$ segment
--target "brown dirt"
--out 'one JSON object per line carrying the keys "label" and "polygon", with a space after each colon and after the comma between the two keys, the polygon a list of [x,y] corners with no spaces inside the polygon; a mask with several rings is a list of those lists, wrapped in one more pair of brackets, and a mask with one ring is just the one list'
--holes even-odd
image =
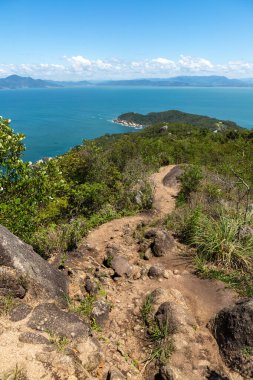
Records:
{"label": "brown dirt", "polygon": [[[107,247],[113,245],[119,248],[120,255],[126,257],[135,269],[160,263],[170,274],[169,278],[153,279],[143,276],[138,280],[122,279],[116,282],[112,280],[105,285],[108,300],[113,306],[110,316],[109,325],[102,332],[102,338],[106,343],[102,343],[106,359],[102,373],[104,374],[111,368],[117,368],[126,373],[133,379],[154,379],[154,374],[145,363],[152,349],[146,339],[144,330],[139,310],[147,293],[159,287],[168,291],[175,289],[181,293],[185,300],[190,313],[196,321],[197,327],[196,341],[189,349],[191,353],[191,361],[195,367],[195,380],[204,378],[200,362],[207,362],[211,368],[220,371],[229,376],[230,379],[240,379],[237,375],[230,373],[221,360],[217,346],[206,325],[215,314],[224,307],[231,305],[235,300],[237,296],[233,291],[226,289],[223,283],[215,281],[201,279],[195,276],[189,264],[189,260],[185,256],[187,248],[178,242],[172,257],[154,257],[147,262],[140,258],[136,241],[133,237],[133,233],[141,222],[146,223],[163,218],[175,209],[175,197],[179,190],[178,184],[171,187],[164,186],[163,179],[175,166],[171,165],[162,168],[151,177],[155,187],[153,203],[153,213],[124,218],[107,223],[90,232],[88,236],[79,247],[81,251],[86,249],[87,245],[95,251],[95,260],[98,264],[102,262],[105,256]],[[186,378],[191,378],[191,367]],[[185,359],[181,357],[183,368]],[[144,376],[144,366],[146,368]]]}

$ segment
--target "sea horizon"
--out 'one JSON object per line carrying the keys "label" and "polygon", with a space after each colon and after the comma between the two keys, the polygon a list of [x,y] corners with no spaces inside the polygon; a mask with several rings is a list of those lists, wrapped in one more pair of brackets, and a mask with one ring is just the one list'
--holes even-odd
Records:
{"label": "sea horizon", "polygon": [[251,106],[253,102],[253,88],[223,87],[186,87],[106,86],[94,86],[79,88],[70,87],[66,88],[30,89],[0,90],[0,115],[12,120],[11,125],[16,132],[23,132],[26,136],[24,142],[26,146],[26,151],[24,155],[24,160],[33,162],[45,157],[53,157],[63,154],[73,147],[82,143],[84,139],[90,140],[108,134],[134,132],[133,128],[113,123],[113,119],[126,112],[136,112],[144,114],[151,112],[157,112],[169,110],[174,110],[234,121],[241,127],[249,129],[253,128],[253,110]]}

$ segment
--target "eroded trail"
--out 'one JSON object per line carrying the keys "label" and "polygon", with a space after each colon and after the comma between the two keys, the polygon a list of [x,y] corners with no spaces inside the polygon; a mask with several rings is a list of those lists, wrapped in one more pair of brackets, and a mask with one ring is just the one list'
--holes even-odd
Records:
{"label": "eroded trail", "polygon": [[[92,230],[76,250],[68,255],[62,269],[69,281],[69,303],[58,300],[53,296],[48,300],[40,296],[44,279],[37,292],[32,288],[8,316],[8,302],[5,307],[6,314],[0,316],[0,378],[8,378],[6,374],[24,369],[25,379],[68,380],[158,380],[204,380],[241,380],[240,375],[230,372],[221,359],[217,345],[207,325],[219,310],[234,303],[237,295],[219,282],[201,279],[195,276],[191,263],[191,257],[187,247],[179,243],[164,226],[163,219],[175,209],[175,198],[179,190],[177,178],[181,172],[180,167],[171,165],[162,168],[150,178],[154,184],[153,211],[112,221]],[[171,333],[173,348],[171,357],[166,359],[162,366],[162,374],[157,375],[159,370],[155,357],[157,348],[148,338],[140,311],[147,297],[152,293],[151,318],[159,310],[171,314],[170,323],[176,327]],[[16,237],[12,237],[15,242],[14,255],[22,244]],[[11,271],[7,268],[3,268],[5,277]],[[30,247],[24,246],[31,257]],[[92,328],[92,337],[89,328],[90,324]],[[58,269],[54,275],[60,275]],[[159,349],[168,348],[161,345]],[[15,283],[13,274],[11,280]]]}
{"label": "eroded trail", "polygon": [[[234,302],[237,296],[233,291],[226,289],[222,283],[198,278],[193,273],[187,257],[187,248],[176,241],[167,254],[161,257],[150,256],[143,260],[143,253],[140,248],[140,242],[136,237],[136,230],[152,229],[152,223],[157,230],[163,227],[157,222],[175,209],[175,197],[179,190],[177,179],[181,169],[171,165],[162,168],[151,177],[155,187],[153,204],[154,212],[112,221],[101,226],[90,233],[80,246],[80,250],[86,257],[82,264],[83,270],[87,265],[87,259],[92,268],[96,267],[97,276],[102,282],[107,295],[107,300],[112,306],[109,317],[101,333],[99,333],[105,355],[105,361],[101,367],[100,378],[104,378],[109,370],[119,370],[128,379],[153,379],[157,371],[154,367],[154,361],[147,361],[152,354],[152,344],[147,340],[140,314],[140,309],[148,293],[159,288],[158,304],[164,302],[170,302],[174,305],[180,327],[174,338],[175,342],[175,351],[171,357],[168,371],[172,371],[174,379],[187,380],[193,377],[197,380],[213,378],[208,375],[222,374],[230,379],[241,379],[239,375],[229,372],[222,362],[216,343],[206,325],[218,311]],[[106,275],[108,269],[99,267],[108,255],[124,257],[125,261],[117,264],[122,268],[110,269],[111,278]],[[126,272],[131,267],[131,276],[115,276],[115,272],[122,270]],[[162,272],[152,277],[148,275],[151,267],[157,268]],[[72,292],[75,293],[77,286],[73,283]],[[77,264],[80,269],[80,260]]]}

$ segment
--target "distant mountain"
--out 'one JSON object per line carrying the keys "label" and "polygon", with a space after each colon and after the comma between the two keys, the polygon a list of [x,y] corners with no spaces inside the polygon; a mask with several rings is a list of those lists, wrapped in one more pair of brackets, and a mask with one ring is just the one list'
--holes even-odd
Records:
{"label": "distant mountain", "polygon": [[176,110],[168,110],[170,111],[158,112],[152,112],[144,115],[137,113],[131,112],[120,115],[114,122],[117,123],[132,127],[148,126],[156,124],[165,123],[172,123],[189,124],[195,126],[205,127],[212,130],[237,129],[241,128],[235,123],[231,121],[217,119],[206,116],[199,115],[187,113]]}
{"label": "distant mountain", "polygon": [[174,87],[253,87],[253,80],[248,80],[230,79],[224,76],[176,76],[178,77],[166,78],[142,79],[127,80],[107,81],[100,84],[101,85],[124,86],[145,86]]}
{"label": "distant mountain", "polygon": [[11,89],[34,88],[58,88],[69,87],[71,88],[76,87],[99,86],[148,86],[171,87],[253,87],[253,78],[245,79],[230,79],[224,76],[180,76],[169,78],[159,78],[124,80],[94,81],[90,82],[85,80],[81,81],[54,81],[50,80],[34,79],[30,77],[23,77],[16,75],[12,75],[5,78],[0,78],[0,89]]}
{"label": "distant mountain", "polygon": [[57,84],[61,87],[84,87],[93,85],[92,83],[84,80],[82,81],[51,81],[49,82],[53,84]]}
{"label": "distant mountain", "polygon": [[16,75],[12,75],[5,78],[0,78],[0,89],[11,89],[34,88],[51,88],[74,87],[83,87],[89,85],[90,85],[90,83],[86,81],[73,82],[55,81],[48,80],[34,79],[30,77],[23,77]]}
{"label": "distant mountain", "polygon": [[21,77],[17,75],[12,75],[5,78],[0,78],[0,89],[10,89],[31,88],[40,88],[57,87],[61,87],[61,85],[56,83],[39,79],[35,79],[28,77]]}

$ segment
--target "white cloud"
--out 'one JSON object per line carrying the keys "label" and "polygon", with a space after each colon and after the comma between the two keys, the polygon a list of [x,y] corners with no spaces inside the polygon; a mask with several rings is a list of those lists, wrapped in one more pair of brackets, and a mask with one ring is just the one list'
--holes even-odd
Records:
{"label": "white cloud", "polygon": [[179,60],[178,63],[179,67],[183,69],[186,69],[192,71],[208,71],[214,69],[214,65],[208,60],[204,58],[196,58],[194,57],[181,55]]}
{"label": "white cloud", "polygon": [[128,61],[116,59],[97,59],[93,60],[81,55],[69,57],[64,57],[63,64],[49,63],[27,64],[26,63],[17,65],[13,64],[0,64],[0,77],[4,77],[8,75],[15,74],[37,78],[60,80],[100,79],[121,79],[147,77],[169,77],[179,75],[209,75],[213,74],[220,75],[226,75],[232,77],[246,77],[253,76],[253,62],[246,62],[239,60],[235,60],[224,63],[215,63],[203,57],[196,57],[181,55],[177,60],[173,60],[168,57],[158,57],[149,59]]}

